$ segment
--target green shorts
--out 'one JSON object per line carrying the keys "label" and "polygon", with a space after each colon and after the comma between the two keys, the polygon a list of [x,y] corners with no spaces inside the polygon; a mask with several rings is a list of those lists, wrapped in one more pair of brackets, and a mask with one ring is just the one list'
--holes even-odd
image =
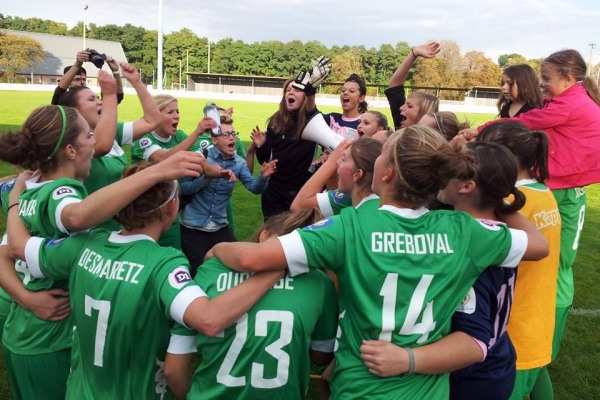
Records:
{"label": "green shorts", "polygon": [[551,190],[557,202],[561,218],[561,239],[557,293],[557,308],[566,307],[572,305],[574,294],[574,288],[572,266],[575,260],[584,224],[586,205],[586,197],[585,188],[572,188],[568,189]]}
{"label": "green shorts", "polygon": [[568,317],[569,312],[572,307],[566,307],[556,308],[555,319],[555,326],[553,339],[552,350],[552,355],[551,359],[553,363],[555,359],[556,359],[563,336]]}
{"label": "green shorts", "polygon": [[3,350],[8,372],[14,400],[44,399],[47,400],[64,400],[66,393],[66,385],[70,370],[70,360],[71,348],[51,353],[40,355],[21,355],[13,353],[4,347]]}
{"label": "green shorts", "polygon": [[534,368],[533,369],[519,370],[516,371],[516,376],[514,388],[511,396],[509,400],[523,400],[523,397],[528,396],[531,392],[536,382],[539,373],[542,367]]}

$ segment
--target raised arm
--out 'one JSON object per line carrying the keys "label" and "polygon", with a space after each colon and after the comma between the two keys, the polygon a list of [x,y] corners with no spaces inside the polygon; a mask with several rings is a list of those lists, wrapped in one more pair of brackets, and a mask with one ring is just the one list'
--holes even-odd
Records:
{"label": "raised arm", "polygon": [[65,91],[70,87],[70,85],[76,75],[80,74],[80,68],[83,66],[83,62],[89,61],[89,51],[85,50],[82,50],[77,53],[75,62],[71,68],[67,72],[60,80],[57,86]]}
{"label": "raised arm", "polygon": [[162,117],[160,111],[156,102],[143,83],[140,78],[139,72],[134,66],[124,62],[120,63],[122,75],[131,83],[137,94],[143,110],[143,116],[138,120],[133,122],[133,139],[134,141],[140,138],[144,135],[154,130],[162,120]]}
{"label": "raised arm", "polygon": [[336,175],[337,169],[337,163],[344,153],[351,145],[353,141],[344,139],[329,156],[326,162],[321,165],[321,166],[302,187],[294,199],[290,207],[291,211],[297,211],[308,208],[320,208],[317,199],[317,194],[322,192],[323,188],[330,179]]}
{"label": "raised arm", "polygon": [[528,242],[527,248],[522,259],[528,261],[537,261],[549,256],[549,245],[547,240],[537,228],[524,216],[518,212],[508,214],[502,214],[498,215],[499,219],[503,222],[507,224],[510,228],[522,230],[527,234]]}
{"label": "raised arm", "polygon": [[120,104],[123,99],[124,95],[124,91],[123,86],[121,74],[119,68],[119,63],[111,56],[107,56],[106,62],[111,70],[113,76],[116,80],[117,86],[116,90],[117,96],[117,103]]}
{"label": "raised arm", "polygon": [[410,69],[417,58],[417,57],[432,58],[440,52],[440,43],[433,41],[431,42],[414,47],[393,74],[388,83],[388,87],[394,87],[403,85]]}
{"label": "raised arm", "polygon": [[61,213],[61,221],[66,228],[71,231],[80,231],[96,226],[110,218],[155,184],[161,181],[178,179],[186,176],[197,177],[202,173],[203,158],[200,154],[192,152],[180,152],[160,163],[145,169],[131,176],[116,182],[93,193],[80,202],[68,204]]}
{"label": "raised arm", "polygon": [[116,135],[117,125],[117,94],[116,96],[117,84],[115,78],[101,69],[98,73],[98,79],[102,94],[102,110],[96,126],[94,129],[94,137],[95,141],[94,148],[94,157],[98,158],[111,152]]}

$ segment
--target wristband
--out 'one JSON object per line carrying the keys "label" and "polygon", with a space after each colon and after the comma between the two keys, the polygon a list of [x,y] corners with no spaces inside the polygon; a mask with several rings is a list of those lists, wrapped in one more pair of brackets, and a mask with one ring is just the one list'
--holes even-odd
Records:
{"label": "wristband", "polygon": [[403,348],[406,350],[408,355],[409,361],[409,367],[408,372],[404,375],[410,375],[414,373],[415,371],[416,366],[415,357],[412,349],[407,347]]}
{"label": "wristband", "polygon": [[18,204],[20,203],[16,202],[12,204],[7,208],[6,212],[8,215],[8,213],[13,207],[18,206]]}
{"label": "wristband", "polygon": [[114,71],[112,72],[113,76],[120,76],[121,72],[120,74],[120,70],[116,70],[118,71]]}
{"label": "wristband", "polygon": [[414,48],[411,48],[411,52],[414,58],[416,59],[417,57],[414,52]]}

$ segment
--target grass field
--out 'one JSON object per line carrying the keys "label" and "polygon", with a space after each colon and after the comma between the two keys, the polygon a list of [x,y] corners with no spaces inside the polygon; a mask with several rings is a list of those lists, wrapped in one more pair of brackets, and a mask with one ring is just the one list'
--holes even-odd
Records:
{"label": "grass field", "polygon": [[[597,337],[600,330],[600,297],[597,292],[600,285],[600,254],[598,250],[600,246],[600,188],[596,186],[588,188],[588,202],[586,219],[577,259],[574,268],[576,290],[574,308],[569,317],[560,353],[556,362],[549,368],[553,379],[556,399],[574,399],[591,400],[600,399],[600,342]],[[0,91],[0,132],[17,128],[34,108],[47,104],[51,96],[50,92],[36,92]],[[233,203],[236,227],[236,234],[239,239],[246,239],[262,222],[259,196],[253,195],[237,184],[233,197]],[[250,133],[254,126],[264,127],[266,119],[278,108],[276,104],[245,102],[240,101],[220,105],[224,107],[234,106],[235,125],[247,147]],[[201,111],[207,100],[182,98],[179,103],[181,114],[180,128],[187,132],[191,132],[201,117]],[[141,109],[135,97],[128,95],[119,107],[119,121],[133,120],[139,118]],[[0,359],[0,399],[11,399],[4,363]],[[465,118],[473,124],[479,124],[491,119],[493,115],[473,114],[459,115],[459,119]],[[11,166],[0,162],[0,176],[11,174],[17,171]],[[313,400],[319,399],[313,383],[307,398]],[[0,216],[0,228],[3,232],[5,225],[5,214]],[[323,107],[322,112],[335,111],[340,109],[333,107]],[[390,110],[382,110],[388,115]]]}

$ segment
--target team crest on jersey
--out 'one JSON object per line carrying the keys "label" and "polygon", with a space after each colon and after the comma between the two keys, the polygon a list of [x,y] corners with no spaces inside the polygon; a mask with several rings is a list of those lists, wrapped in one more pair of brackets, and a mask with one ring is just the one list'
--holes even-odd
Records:
{"label": "team crest on jersey", "polygon": [[16,179],[12,179],[8,181],[7,181],[0,185],[2,185],[1,187],[2,191],[10,192],[14,186]]}
{"label": "team crest on jersey", "polygon": [[74,195],[76,193],[75,192],[72,188],[63,186],[55,190],[53,194],[53,199],[57,200],[65,197],[70,195]]}
{"label": "team crest on jersey", "polygon": [[181,266],[173,270],[169,275],[169,282],[172,287],[176,289],[181,289],[186,284],[192,280],[191,276],[187,268]]}
{"label": "team crest on jersey", "polygon": [[200,147],[201,149],[205,149],[209,147],[209,142],[204,140],[200,142]]}
{"label": "team crest on jersey", "polygon": [[151,140],[147,138],[142,138],[140,141],[140,146],[141,148],[145,148],[151,145]]}
{"label": "team crest on jersey", "polygon": [[331,194],[335,203],[340,203],[349,197],[348,195],[343,193],[336,190]]}
{"label": "team crest on jersey", "polygon": [[333,220],[330,218],[329,218],[319,221],[312,225],[306,227],[303,229],[310,230],[315,230],[323,228],[329,226],[333,224]]}
{"label": "team crest on jersey", "polygon": [[51,247],[56,246],[63,242],[66,238],[55,238],[57,239],[52,239],[47,241],[45,245],[47,247]]}
{"label": "team crest on jersey", "polygon": [[476,308],[476,295],[474,290],[472,286],[467,294],[466,294],[461,303],[458,307],[456,311],[468,314],[471,314],[475,312]]}

